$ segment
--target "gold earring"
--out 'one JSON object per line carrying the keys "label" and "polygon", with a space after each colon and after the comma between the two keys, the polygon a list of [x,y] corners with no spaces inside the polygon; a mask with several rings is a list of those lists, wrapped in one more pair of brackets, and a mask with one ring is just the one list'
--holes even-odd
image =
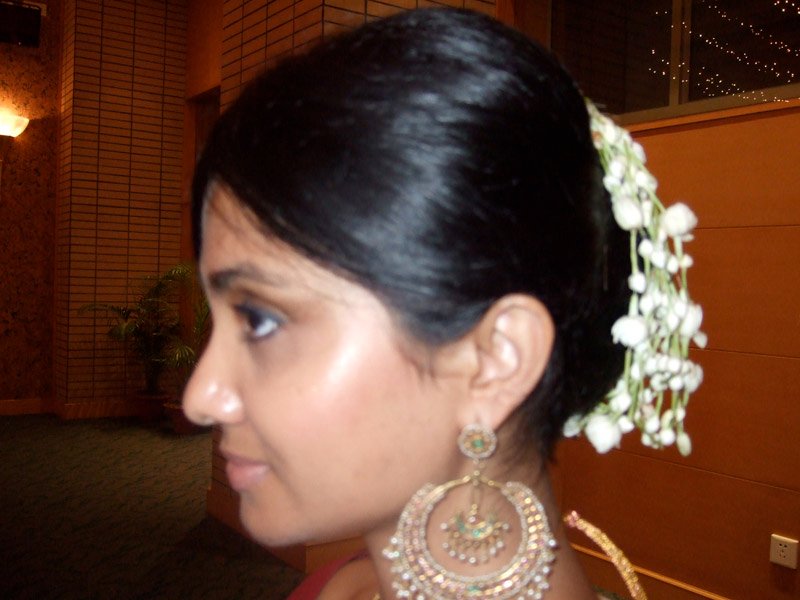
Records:
{"label": "gold earring", "polygon": [[484,517],[481,513],[480,506],[483,495],[481,468],[481,461],[491,456],[497,448],[497,438],[493,431],[478,425],[471,425],[463,429],[458,439],[459,448],[464,455],[472,459],[475,464],[475,470],[470,478],[470,508],[466,511],[460,511],[448,521],[441,524],[441,529],[447,533],[447,539],[441,546],[452,558],[471,565],[484,563],[493,558],[505,548],[505,534],[511,529],[509,524],[499,520],[494,510]]}
{"label": "gold earring", "polygon": [[[396,531],[383,555],[393,562],[394,585],[398,598],[429,600],[440,598],[501,599],[520,598],[540,599],[549,586],[547,581],[556,545],[541,504],[532,491],[520,482],[497,483],[482,474],[483,461],[491,456],[497,448],[497,437],[491,429],[480,425],[469,425],[461,433],[457,441],[461,452],[474,461],[475,469],[471,474],[439,485],[427,484],[414,495],[402,512]],[[514,508],[519,521],[520,542],[513,556],[494,572],[480,575],[463,575],[447,569],[434,558],[428,546],[427,531],[432,511],[454,488],[471,485],[469,510],[459,512],[439,527],[447,536],[442,548],[450,557],[464,563],[466,569],[502,557],[507,546],[506,537],[512,530],[512,525],[499,519],[495,510],[483,515],[481,505],[484,489],[496,490]]]}

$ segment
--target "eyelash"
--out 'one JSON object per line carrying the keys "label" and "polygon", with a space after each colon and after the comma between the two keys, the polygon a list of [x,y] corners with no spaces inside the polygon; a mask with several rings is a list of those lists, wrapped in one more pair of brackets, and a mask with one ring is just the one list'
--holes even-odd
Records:
{"label": "eyelash", "polygon": [[248,303],[236,304],[234,308],[237,312],[245,326],[246,332],[245,336],[248,341],[256,342],[265,339],[275,332],[282,324],[282,320],[271,312],[255,307]]}

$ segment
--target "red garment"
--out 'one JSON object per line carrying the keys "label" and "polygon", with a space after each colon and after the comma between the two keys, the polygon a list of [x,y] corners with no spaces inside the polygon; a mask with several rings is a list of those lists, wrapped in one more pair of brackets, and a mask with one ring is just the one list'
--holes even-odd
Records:
{"label": "red garment", "polygon": [[362,551],[352,555],[329,563],[318,569],[311,574],[290,594],[286,600],[316,600],[324,587],[335,575],[339,570],[352,561],[361,559],[367,556],[366,552]]}

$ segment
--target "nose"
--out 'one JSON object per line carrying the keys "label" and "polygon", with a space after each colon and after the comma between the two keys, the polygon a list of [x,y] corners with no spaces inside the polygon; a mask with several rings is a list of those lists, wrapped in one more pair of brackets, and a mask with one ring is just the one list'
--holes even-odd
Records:
{"label": "nose", "polygon": [[217,352],[217,347],[214,343],[213,333],[207,347],[196,366],[184,391],[183,410],[189,420],[199,425],[232,424],[242,420],[244,413],[243,404],[234,382],[235,379],[227,366],[231,363]]}

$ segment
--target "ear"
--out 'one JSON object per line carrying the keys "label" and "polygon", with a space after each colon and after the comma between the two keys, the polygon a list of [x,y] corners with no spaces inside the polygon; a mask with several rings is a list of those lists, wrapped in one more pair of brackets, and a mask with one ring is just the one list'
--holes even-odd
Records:
{"label": "ear", "polygon": [[477,422],[497,430],[526,398],[538,383],[549,361],[555,334],[555,327],[549,311],[539,300],[530,295],[512,294],[497,300],[463,341],[472,344],[475,355],[475,370],[469,382],[468,398],[462,404],[459,417],[463,426]]}

